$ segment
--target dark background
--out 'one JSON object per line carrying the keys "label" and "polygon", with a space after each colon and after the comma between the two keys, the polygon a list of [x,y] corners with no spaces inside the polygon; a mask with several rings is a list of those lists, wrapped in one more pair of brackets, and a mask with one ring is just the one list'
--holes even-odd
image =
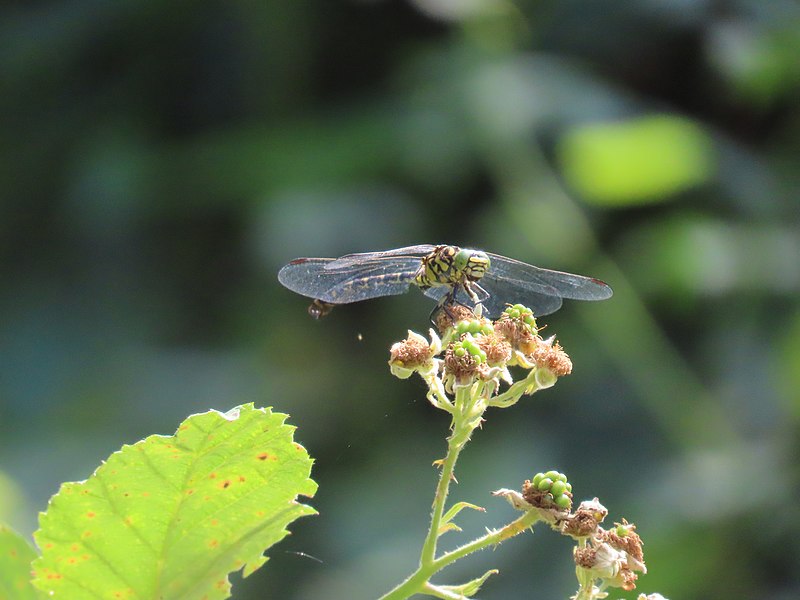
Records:
{"label": "dark background", "polygon": [[[461,459],[452,498],[482,504],[489,512],[461,518],[465,533],[450,533],[442,544],[451,548],[515,517],[511,508],[488,493],[554,467],[569,474],[578,500],[598,496],[610,510],[610,519],[637,522],[650,571],[638,589],[677,599],[799,597],[798,433],[800,369],[800,218],[800,7],[797,2],[748,0],[356,1],[218,1],[77,0],[6,2],[0,13],[0,515],[27,536],[61,481],[83,479],[112,451],[152,433],[170,434],[187,414],[252,402],[290,413],[297,439],[314,455],[318,516],[298,521],[261,571],[234,585],[234,598],[376,598],[414,569],[427,521],[448,419],[426,403],[420,380],[396,381],[387,369],[388,347],[412,329],[425,334],[431,305],[419,292],[340,308],[321,323],[308,319],[305,301],[276,282],[277,268],[295,256],[326,256],[439,241],[477,247],[547,267],[600,276],[615,288],[615,298],[600,304],[571,303],[544,320],[575,361],[574,375],[509,409],[492,411]],[[566,598],[576,590],[569,542],[543,529],[451,567],[437,581],[455,584],[498,565],[502,571],[479,594],[483,600],[529,597]]]}

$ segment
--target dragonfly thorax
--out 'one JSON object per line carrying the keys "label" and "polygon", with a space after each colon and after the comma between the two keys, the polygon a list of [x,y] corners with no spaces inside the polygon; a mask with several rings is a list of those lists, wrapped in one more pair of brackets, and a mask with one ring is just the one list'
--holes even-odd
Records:
{"label": "dragonfly thorax", "polygon": [[467,249],[462,249],[456,246],[441,245],[434,248],[432,252],[423,258],[414,280],[415,284],[424,289],[437,286],[451,286],[477,281],[482,278],[490,266],[490,259],[484,252]]}

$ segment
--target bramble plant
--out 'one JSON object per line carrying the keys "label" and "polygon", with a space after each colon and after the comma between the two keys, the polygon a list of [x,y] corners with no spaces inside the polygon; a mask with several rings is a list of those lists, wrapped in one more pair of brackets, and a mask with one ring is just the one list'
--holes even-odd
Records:
{"label": "bramble plant", "polygon": [[[229,573],[242,569],[245,577],[266,563],[265,550],[288,534],[286,527],[297,518],[316,511],[297,501],[298,495],[313,496],[317,485],[309,477],[312,462],[304,448],[293,441],[294,428],[285,424],[286,415],[245,405],[224,413],[213,411],[188,417],[173,436],[152,436],[111,455],[85,482],[63,484],[40,517],[40,528],[35,535],[40,555],[20,536],[0,524],[0,599],[28,600],[38,598],[146,600],[222,599],[230,597]],[[541,471],[522,484],[521,491],[502,489],[493,492],[523,514],[503,526],[446,553],[437,553],[438,540],[446,533],[460,530],[455,519],[463,509],[485,510],[465,501],[447,507],[448,494],[458,457],[483,421],[488,408],[510,408],[526,395],[550,387],[573,369],[570,358],[553,337],[543,339],[531,310],[519,304],[508,307],[494,322],[482,317],[479,304],[475,312],[457,303],[437,308],[435,321],[441,337],[431,328],[430,339],[409,331],[408,338],[391,346],[389,365],[392,373],[403,380],[416,373],[427,383],[429,403],[452,416],[445,457],[435,463],[440,469],[429,529],[422,545],[418,568],[381,600],[401,600],[418,594],[449,600],[472,599],[496,568],[460,585],[436,585],[431,579],[441,570],[469,554],[502,543],[542,522],[576,542],[573,554],[579,588],[573,600],[606,599],[610,587],[633,590],[639,573],[646,573],[641,540],[634,525],[624,520],[605,530],[602,525],[609,511],[596,499],[581,502],[573,511],[573,487],[566,475],[555,470]],[[641,595],[638,600],[664,600],[659,594]],[[515,382],[510,369],[522,370],[523,376]]]}
{"label": "bramble plant", "polygon": [[[427,398],[434,407],[451,414],[451,423],[446,456],[436,463],[441,469],[435,494],[430,526],[422,547],[418,569],[381,600],[399,600],[418,594],[452,600],[472,597],[496,570],[489,570],[481,576],[460,585],[437,585],[430,580],[440,570],[471,553],[496,545],[528,530],[541,521],[562,534],[575,539],[574,559],[579,588],[573,600],[592,600],[608,597],[608,588],[634,589],[638,573],[646,573],[641,540],[634,525],[624,520],[606,531],[601,525],[609,511],[596,499],[582,502],[573,513],[573,487],[564,474],[554,470],[538,473],[523,483],[521,492],[503,488],[493,494],[505,498],[523,514],[506,525],[448,552],[437,556],[437,541],[448,531],[461,531],[453,521],[461,510],[482,508],[462,501],[446,510],[447,498],[457,460],[474,431],[482,424],[487,408],[510,408],[523,396],[553,386],[559,378],[571,373],[572,362],[554,337],[543,340],[531,309],[517,304],[509,307],[494,322],[482,317],[480,305],[475,312],[458,304],[437,310],[436,324],[442,335],[441,339],[432,328],[429,339],[410,331],[407,338],[391,347],[390,369],[396,377],[407,378],[416,372],[428,386]],[[521,368],[526,374],[515,383],[509,368]],[[639,597],[657,600],[660,594]]]}

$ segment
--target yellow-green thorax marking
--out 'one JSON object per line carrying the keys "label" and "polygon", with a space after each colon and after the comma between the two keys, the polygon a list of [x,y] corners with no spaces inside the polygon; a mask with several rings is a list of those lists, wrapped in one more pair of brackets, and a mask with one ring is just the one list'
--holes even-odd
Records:
{"label": "yellow-green thorax marking", "polygon": [[422,258],[422,262],[415,275],[414,283],[423,290],[438,286],[453,286],[475,282],[482,278],[490,266],[490,259],[484,252],[467,249],[462,249],[456,246],[441,245],[436,247],[430,254]]}

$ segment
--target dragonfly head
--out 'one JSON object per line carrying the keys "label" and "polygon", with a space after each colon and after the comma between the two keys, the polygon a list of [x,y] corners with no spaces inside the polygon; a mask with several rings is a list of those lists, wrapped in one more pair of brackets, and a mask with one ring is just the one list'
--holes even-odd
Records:
{"label": "dragonfly head", "polygon": [[490,260],[487,254],[481,251],[466,249],[460,249],[454,258],[454,266],[457,272],[462,273],[467,280],[474,281],[481,279],[490,267]]}

